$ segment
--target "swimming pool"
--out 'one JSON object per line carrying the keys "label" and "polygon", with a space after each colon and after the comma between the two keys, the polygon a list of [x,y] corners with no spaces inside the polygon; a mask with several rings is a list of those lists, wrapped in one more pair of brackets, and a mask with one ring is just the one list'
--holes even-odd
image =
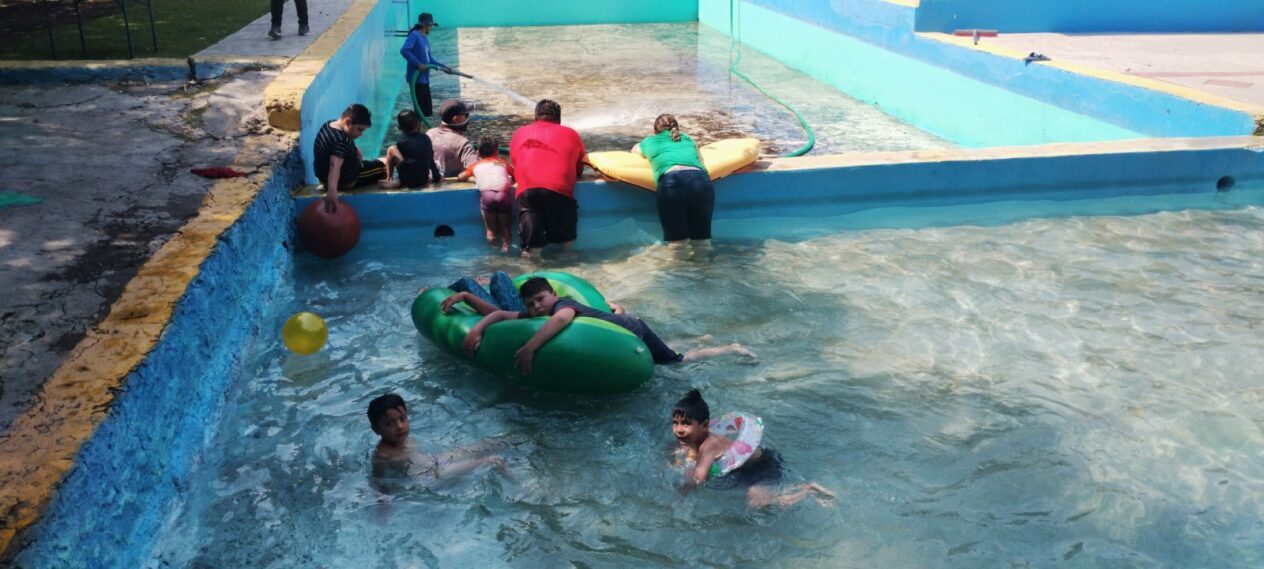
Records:
{"label": "swimming pool", "polygon": [[[402,315],[415,287],[441,273],[519,267],[513,259],[479,256],[477,222],[468,190],[351,197],[370,228],[363,247],[347,260],[319,268],[292,254],[292,172],[274,171],[265,192],[231,192],[213,201],[245,208],[208,211],[227,230],[178,235],[195,261],[152,276],[196,275],[171,318],[139,323],[163,334],[94,422],[83,450],[46,459],[61,469],[29,485],[58,488],[54,497],[16,505],[21,521],[16,566],[373,564],[415,566],[451,559],[537,565],[568,555],[588,564],[667,564],[690,559],[793,565],[822,559],[860,565],[977,565],[991,561],[1258,566],[1258,447],[1259,401],[1244,353],[1259,351],[1250,332],[1257,328],[1260,161],[1259,139],[1141,141],[968,152],[953,149],[759,163],[760,172],[721,181],[716,250],[691,258],[666,258],[656,249],[651,197],[613,185],[582,183],[581,253],[551,264],[589,274],[616,296],[632,296],[664,335],[689,337],[714,326],[764,352],[759,366],[729,360],[664,371],[648,388],[619,400],[582,401],[518,393],[430,353]],[[1061,76],[997,63],[983,68],[1023,94],[956,74],[977,60],[894,49],[909,36],[879,20],[850,20],[883,35],[827,39],[849,58],[812,73],[839,85],[840,75],[877,87],[870,94],[923,116],[895,113],[965,146],[1132,138],[1154,119],[1159,134],[1236,134],[1216,108],[1203,113],[1101,88],[1082,109],[1032,95]],[[678,506],[663,499],[674,483],[657,465],[667,426],[656,414],[696,382],[718,411],[745,406],[770,420],[770,441],[789,458],[793,478],[819,480],[844,494],[841,508],[749,515],[734,493],[703,493]],[[414,430],[428,451],[504,432],[516,482],[480,476],[451,488],[404,487],[388,494],[389,512],[368,491],[363,403],[379,388],[400,389],[421,418]],[[386,74],[394,3],[355,2],[361,26],[322,57],[301,58],[294,67],[325,68],[299,92],[303,125],[328,120],[354,99],[385,109],[398,96],[398,79],[382,94],[372,86]],[[275,331],[292,310],[315,307],[339,327],[325,356],[292,361],[276,348]],[[685,312],[663,294],[719,299],[722,318],[673,321]],[[452,221],[459,237],[440,246],[429,241],[432,224]],[[135,355],[125,338],[114,337],[105,358]],[[748,11],[738,24],[747,35],[765,21]],[[1125,122],[1099,112],[1103,105],[1127,110]],[[796,290],[790,299],[769,293],[768,284]],[[829,322],[802,308],[824,302]],[[783,9],[776,22],[807,31]],[[815,434],[830,428],[843,434],[819,444]],[[678,538],[696,534],[717,539],[704,545]],[[298,124],[298,109],[277,111]]]}
{"label": "swimming pool", "polygon": [[[793,114],[729,73],[730,47],[728,36],[694,22],[680,23],[492,28],[474,28],[432,32],[436,58],[480,79],[458,79],[432,71],[432,86],[435,109],[444,98],[461,97],[479,104],[469,131],[472,141],[491,134],[507,145],[513,130],[531,120],[535,101],[552,97],[563,105],[563,123],[578,129],[589,150],[626,150],[649,134],[656,115],[673,112],[680,119],[685,131],[706,142],[723,138],[754,136],[763,140],[765,154],[780,155],[803,146],[807,136]],[[756,51],[739,47],[742,71],[800,111],[817,133],[816,153],[948,148],[952,143],[918,129]],[[413,106],[406,84],[390,116]],[[392,123],[382,144],[387,147],[400,137]]]}
{"label": "swimming pool", "polygon": [[[518,392],[423,341],[408,321],[407,306],[421,286],[444,286],[452,275],[530,268],[526,264],[416,232],[369,231],[357,252],[333,264],[303,256],[264,320],[278,322],[295,310],[315,310],[331,324],[330,345],[316,357],[287,355],[271,327],[253,344],[213,444],[152,564],[183,566],[556,566],[805,565],[975,566],[1000,562],[1043,564],[1064,560],[1083,566],[1257,566],[1264,557],[1260,479],[1264,476],[1258,360],[1264,279],[1264,209],[1249,207],[1218,211],[1190,210],[1126,217],[1057,217],[981,226],[927,224],[905,229],[858,229],[855,216],[814,237],[725,239],[709,250],[673,252],[654,245],[627,244],[586,251],[548,266],[584,275],[646,318],[665,338],[688,341],[712,333],[715,342],[741,341],[760,354],[758,363],[732,358],[660,369],[646,388],[624,396],[596,399]],[[740,492],[706,489],[677,502],[666,458],[669,406],[691,385],[702,387],[715,413],[739,408],[764,416],[768,440],[787,458],[791,480],[816,480],[840,493],[836,509],[805,503],[786,511],[750,512]],[[369,481],[367,455],[375,440],[363,415],[368,399],[391,390],[408,400],[421,448],[432,451],[503,435],[515,481],[483,472],[448,486],[409,484],[381,493]]]}

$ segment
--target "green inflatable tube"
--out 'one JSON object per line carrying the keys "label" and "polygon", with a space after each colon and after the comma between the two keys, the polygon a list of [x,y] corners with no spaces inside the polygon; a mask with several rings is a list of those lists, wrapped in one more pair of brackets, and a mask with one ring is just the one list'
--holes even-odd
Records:
{"label": "green inflatable tube", "polygon": [[[480,348],[472,358],[463,351],[464,338],[482,317],[466,304],[460,302],[448,315],[440,311],[442,301],[455,292],[446,288],[431,288],[422,293],[412,302],[411,313],[413,323],[421,334],[442,349],[469,361],[482,370],[507,379],[516,385],[549,392],[585,394],[607,394],[629,391],[645,383],[651,376],[654,364],[648,349],[638,337],[622,327],[598,319],[583,317],[578,318],[536,352],[531,375],[524,375],[514,367],[514,354],[547,322],[547,316],[499,322],[485,330]],[[520,275],[513,281],[519,286],[528,278],[539,276],[547,279],[560,297],[567,297],[597,309],[610,312],[609,304],[594,287],[579,277],[564,272],[538,272]]]}

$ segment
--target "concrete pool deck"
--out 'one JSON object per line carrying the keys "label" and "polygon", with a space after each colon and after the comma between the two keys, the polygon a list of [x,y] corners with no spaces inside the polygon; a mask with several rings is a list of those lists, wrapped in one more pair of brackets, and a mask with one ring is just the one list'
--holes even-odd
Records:
{"label": "concrete pool deck", "polygon": [[[42,198],[43,203],[0,211],[0,285],[11,291],[0,302],[0,433],[4,433],[74,346],[102,317],[136,270],[196,212],[213,181],[190,175],[189,168],[230,161],[251,137],[268,138],[273,151],[245,162],[251,171],[263,169],[291,144],[288,136],[270,134],[263,111],[262,92],[277,76],[276,69],[303,51],[335,22],[353,0],[333,0],[313,6],[309,16],[312,33],[305,37],[290,33],[277,42],[267,38],[268,15],[194,56],[200,62],[229,62],[244,68],[189,88],[180,80],[145,80],[141,67],[183,67],[180,60],[17,62],[0,63],[0,70],[12,74],[28,71],[42,83],[0,87],[0,167],[7,173],[3,188]],[[296,27],[292,5],[287,5],[286,21]],[[98,152],[103,148],[122,149],[117,152]],[[81,82],[95,74],[99,79]]]}
{"label": "concrete pool deck", "polygon": [[1052,58],[1139,77],[1154,79],[1206,92],[1264,108],[1264,33],[1188,34],[1074,34],[1040,33],[1002,34],[994,38],[981,38],[980,42],[1012,48],[1024,52],[1037,52]]}
{"label": "concrete pool deck", "polygon": [[1051,59],[1030,64],[1050,66],[1074,73],[1170,94],[1197,102],[1248,113],[1254,117],[1257,125],[1256,136],[1264,134],[1264,34],[1253,33],[1197,34],[1068,34],[1046,33],[1001,34],[996,37],[980,37],[977,44],[969,37],[938,33],[919,33],[924,37],[978,51],[1020,60],[1034,51]]}

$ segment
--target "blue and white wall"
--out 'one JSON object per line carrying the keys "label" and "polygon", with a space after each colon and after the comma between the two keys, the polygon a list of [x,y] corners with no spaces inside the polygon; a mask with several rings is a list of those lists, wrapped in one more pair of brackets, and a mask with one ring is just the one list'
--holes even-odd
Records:
{"label": "blue and white wall", "polygon": [[916,15],[916,30],[921,31],[934,31],[950,33],[956,29],[994,29],[1006,33],[1034,32],[1087,33],[1116,32],[1264,32],[1264,3],[1259,0],[1217,0],[1204,2],[1191,0],[921,0]]}
{"label": "blue and white wall", "polygon": [[970,147],[1094,141],[1147,137],[1189,137],[1251,134],[1255,129],[1255,119],[1248,113],[1185,99],[1174,95],[973,50],[919,36],[913,31],[917,8],[876,0],[699,0],[699,21],[726,34],[731,28],[743,44],[770,55],[918,127]]}

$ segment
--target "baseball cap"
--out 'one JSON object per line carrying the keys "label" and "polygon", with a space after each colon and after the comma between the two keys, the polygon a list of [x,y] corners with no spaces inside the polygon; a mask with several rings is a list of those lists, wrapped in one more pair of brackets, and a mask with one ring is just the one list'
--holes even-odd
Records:
{"label": "baseball cap", "polygon": [[[447,99],[442,102],[439,108],[439,112],[442,122],[450,126],[464,126],[468,121],[468,117],[476,108],[476,104],[456,99]],[[453,119],[460,115],[467,115],[466,120],[461,122],[454,122]]]}

